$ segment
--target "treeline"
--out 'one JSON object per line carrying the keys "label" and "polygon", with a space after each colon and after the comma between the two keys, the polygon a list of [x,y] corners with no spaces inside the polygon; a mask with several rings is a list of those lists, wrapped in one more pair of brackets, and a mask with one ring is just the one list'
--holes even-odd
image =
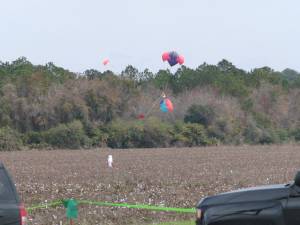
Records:
{"label": "treeline", "polygon": [[[199,146],[223,144],[265,144],[295,142],[300,141],[300,74],[296,71],[289,69],[279,72],[268,67],[258,68],[248,72],[235,67],[232,63],[223,60],[216,65],[210,65],[205,63],[194,69],[182,66],[173,74],[168,70],[163,70],[153,73],[147,69],[139,71],[132,66],[127,66],[121,74],[115,74],[111,71],[101,72],[93,69],[87,70],[82,74],[78,74],[57,66],[52,63],[44,65],[34,65],[23,57],[11,62],[0,62],[0,150],[14,150],[26,148],[87,148],[108,146],[114,148],[193,146]],[[159,109],[159,101],[163,90],[173,103],[175,109],[173,113],[162,113]],[[142,114],[146,116],[142,120],[137,118]]]}

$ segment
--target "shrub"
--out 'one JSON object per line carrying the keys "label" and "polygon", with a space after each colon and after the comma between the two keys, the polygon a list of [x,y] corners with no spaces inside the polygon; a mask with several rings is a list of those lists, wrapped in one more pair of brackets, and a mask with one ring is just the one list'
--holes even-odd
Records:
{"label": "shrub", "polygon": [[276,136],[275,133],[269,130],[264,130],[263,129],[262,134],[259,140],[259,144],[268,144],[277,143],[278,141]]}
{"label": "shrub", "polygon": [[170,144],[172,137],[171,135],[172,125],[169,124],[165,122],[163,122],[157,119],[151,118],[147,120],[146,119],[144,126],[144,145],[148,147],[168,147]]}
{"label": "shrub", "polygon": [[259,144],[262,136],[263,130],[257,126],[257,125],[254,121],[250,120],[247,124],[243,132],[243,135],[245,139],[245,142],[249,144]]}
{"label": "shrub", "polygon": [[82,123],[79,121],[73,121],[73,122],[66,124],[61,124],[56,127],[50,129],[44,133],[45,141],[48,144],[54,147],[63,148],[67,148],[76,149],[81,147],[90,145],[89,138],[85,135]]}
{"label": "shrub", "polygon": [[23,140],[24,144],[25,144],[32,148],[43,148],[47,147],[47,144],[45,142],[44,132],[37,132],[31,131],[33,132],[29,132],[25,134],[24,133]]}
{"label": "shrub", "polygon": [[230,120],[223,118],[219,118],[219,119],[213,122],[208,128],[209,137],[213,137],[225,144],[240,144],[243,140],[241,129],[241,124],[240,126],[239,121],[234,120]]}
{"label": "shrub", "polygon": [[89,145],[86,146],[97,147],[105,147],[107,146],[108,134],[100,130],[97,130],[95,136],[89,138]]}
{"label": "shrub", "polygon": [[102,147],[107,145],[107,142],[108,134],[101,129],[101,126],[99,129],[96,124],[95,126],[93,123],[87,122],[84,125],[84,127],[85,133],[90,140],[90,145],[94,147]]}
{"label": "shrub", "polygon": [[272,123],[270,119],[265,114],[257,112],[253,112],[252,115],[254,119],[255,120],[257,125],[261,128],[267,128],[272,127]]}
{"label": "shrub", "polygon": [[208,137],[204,126],[200,124],[184,123],[179,122],[174,125],[163,122],[157,119],[151,118],[144,121],[117,121],[112,123],[106,127],[106,131],[108,134],[108,146],[114,148],[147,148],[158,147],[181,146],[204,146],[214,144],[216,144],[216,139]]}
{"label": "shrub", "polygon": [[295,140],[299,142],[300,140],[300,128],[296,129],[295,130],[291,132],[293,137],[294,137]]}
{"label": "shrub", "polygon": [[34,132],[30,132],[25,135],[24,140],[25,143],[30,145],[35,144],[33,145],[37,144],[40,144],[44,142],[44,137],[42,132],[36,132],[32,131]]}
{"label": "shrub", "polygon": [[209,138],[205,129],[203,125],[199,124],[185,123],[177,123],[174,128],[173,135],[173,145],[188,146],[190,147],[195,146],[205,146],[209,145],[216,144],[216,139],[211,139]]}
{"label": "shrub", "polygon": [[278,130],[274,130],[270,128],[261,128],[257,126],[253,123],[251,123],[245,128],[244,132],[245,142],[251,144],[268,144],[279,143],[286,140],[285,135],[282,131]]}
{"label": "shrub", "polygon": [[0,151],[7,151],[20,150],[22,146],[22,143],[20,135],[17,131],[14,130],[9,127],[3,127],[1,128],[0,129]]}
{"label": "shrub", "polygon": [[171,138],[170,131],[172,127],[166,123],[161,122],[160,120],[154,119],[149,119],[145,121],[130,121],[128,122],[119,120],[112,123],[106,127],[106,131],[108,134],[108,146],[114,148],[132,148],[136,147],[139,148],[143,147],[147,148],[154,147],[165,147],[169,146]]}
{"label": "shrub", "polygon": [[211,124],[215,117],[215,113],[212,107],[210,106],[197,105],[193,105],[188,109],[187,113],[184,118],[184,122],[189,123],[198,123],[203,125],[206,127]]}
{"label": "shrub", "polygon": [[286,142],[290,140],[289,134],[288,130],[280,129],[278,129],[274,132],[276,132],[276,136],[277,135],[280,142]]}
{"label": "shrub", "polygon": [[105,126],[105,131],[109,134],[108,137],[108,146],[112,148],[128,148],[128,124],[123,121],[115,121],[117,122],[113,122],[106,127]]}

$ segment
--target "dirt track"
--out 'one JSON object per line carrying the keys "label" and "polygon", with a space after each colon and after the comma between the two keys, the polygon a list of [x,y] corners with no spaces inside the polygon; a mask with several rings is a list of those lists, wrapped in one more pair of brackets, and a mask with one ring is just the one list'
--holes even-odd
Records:
{"label": "dirt track", "polygon": [[[155,149],[113,150],[104,149],[75,151],[71,150],[8,152],[0,153],[0,157],[15,179],[17,187],[26,206],[38,203],[64,198],[70,198],[116,202],[140,203],[176,207],[194,207],[198,200],[202,197],[216,193],[249,186],[276,183],[284,183],[293,179],[295,173],[300,167],[300,146],[285,145],[287,146],[210,147],[209,148]],[[153,222],[188,219],[193,219],[194,215],[154,212],[142,210],[107,208],[91,206],[81,206],[79,210],[79,219],[77,224],[91,225],[100,224],[148,224]],[[30,224],[46,225],[57,224],[61,221],[65,222],[64,209],[56,208],[57,209],[38,210],[30,215]],[[106,167],[106,158],[109,153],[113,155],[116,168],[113,173]]]}

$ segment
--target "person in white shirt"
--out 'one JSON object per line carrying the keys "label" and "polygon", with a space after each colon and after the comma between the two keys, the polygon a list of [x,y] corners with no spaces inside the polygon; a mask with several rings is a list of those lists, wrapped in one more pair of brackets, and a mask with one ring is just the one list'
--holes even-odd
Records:
{"label": "person in white shirt", "polygon": [[108,165],[109,168],[113,168],[113,159],[112,155],[108,155],[107,161]]}

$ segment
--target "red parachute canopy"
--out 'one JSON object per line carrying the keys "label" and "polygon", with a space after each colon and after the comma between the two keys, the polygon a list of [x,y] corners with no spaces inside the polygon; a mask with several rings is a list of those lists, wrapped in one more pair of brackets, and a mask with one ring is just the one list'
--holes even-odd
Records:
{"label": "red parachute canopy", "polygon": [[109,59],[104,59],[102,63],[104,64],[102,65],[107,65],[109,63]]}
{"label": "red parachute canopy", "polygon": [[168,62],[170,66],[175,66],[176,64],[180,64],[180,65],[184,64],[184,58],[181,54],[180,56],[176,51],[172,51],[168,52],[164,52],[162,55],[162,60],[165,61],[163,62],[168,61]]}
{"label": "red parachute canopy", "polygon": [[184,57],[181,55],[179,55],[177,59],[177,61],[180,65],[184,64]]}
{"label": "red parachute canopy", "polygon": [[170,99],[166,98],[165,101],[165,103],[167,107],[169,112],[173,112],[174,108],[172,102],[171,103]]}
{"label": "red parachute canopy", "polygon": [[162,55],[162,60],[165,61],[169,60],[170,56],[169,57],[169,52],[164,52]]}

